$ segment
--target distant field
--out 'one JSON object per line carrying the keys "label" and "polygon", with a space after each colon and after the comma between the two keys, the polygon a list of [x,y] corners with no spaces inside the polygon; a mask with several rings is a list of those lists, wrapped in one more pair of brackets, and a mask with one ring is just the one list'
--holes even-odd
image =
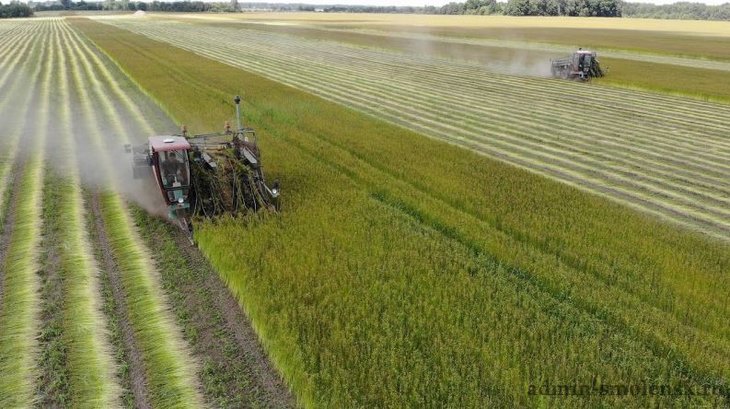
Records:
{"label": "distant field", "polygon": [[273,360],[304,407],[619,407],[727,405],[727,396],[595,397],[568,399],[528,395],[529,386],[559,383],[667,383],[683,385],[726,385],[730,374],[730,333],[727,326],[730,259],[727,230],[728,172],[727,106],[656,93],[503,74],[466,62],[454,64],[438,58],[243,27],[152,19],[79,20],[74,23],[179,122],[185,121],[193,131],[215,128],[229,118],[229,94],[243,92],[247,122],[258,129],[268,177],[281,179],[285,194],[281,215],[206,223],[197,230],[198,242],[248,313]]}
{"label": "distant field", "polygon": [[[255,13],[236,16],[201,14],[159,16],[219,27],[234,27],[286,34],[319,40],[335,41],[360,46],[390,49],[411,54],[425,54],[458,61],[469,61],[494,67],[493,61],[514,62],[530,67],[523,72],[547,74],[548,60],[568,53],[578,47],[598,49],[600,59],[611,74],[599,81],[604,84],[680,94],[730,103],[730,48],[726,46],[730,38],[730,24],[723,22],[709,22],[705,25],[692,21],[677,21],[634,19],[562,18],[530,18],[455,16],[424,16],[420,19],[405,15],[339,15],[335,16],[316,13]],[[543,67],[543,71],[535,71],[534,67]]]}
{"label": "distant field", "polygon": [[321,29],[329,30],[382,32],[389,35],[410,34],[426,34],[438,37],[447,37],[469,39],[492,39],[543,43],[645,52],[730,60],[730,52],[726,46],[730,33],[730,22],[679,20],[552,17],[462,16],[397,15],[387,14],[260,13],[246,13],[239,15],[191,14],[173,16],[188,20],[211,21],[219,23],[230,22],[258,24],[279,27]]}
{"label": "distant field", "polygon": [[692,34],[730,36],[730,26],[729,22],[713,21],[671,20],[623,18],[618,19],[602,18],[546,17],[475,16],[412,15],[402,14],[309,13],[262,13],[243,13],[239,15],[219,14],[205,14],[189,15],[187,17],[220,20],[248,20],[347,25],[351,24],[370,25],[388,24],[403,26],[480,28],[489,27],[531,27],[554,28],[582,28],[655,31],[668,31]]}

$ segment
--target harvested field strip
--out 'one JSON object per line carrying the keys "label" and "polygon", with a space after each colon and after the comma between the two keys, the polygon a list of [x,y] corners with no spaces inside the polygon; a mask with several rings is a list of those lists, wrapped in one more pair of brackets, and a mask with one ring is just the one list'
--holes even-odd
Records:
{"label": "harvested field strip", "polygon": [[13,86],[17,81],[8,82],[12,79],[22,78],[23,71],[20,69],[24,66],[18,62],[24,61],[33,47],[37,45],[37,39],[42,35],[36,29],[34,31],[20,35],[18,39],[10,43],[13,47],[9,47],[0,54],[0,68],[4,69],[0,77],[0,90],[5,91],[7,86]]}
{"label": "harvested field strip", "polygon": [[[62,183],[53,166],[59,163],[55,156],[56,150],[46,145],[46,164],[42,197],[42,226],[36,275],[39,283],[37,298],[39,304],[36,370],[35,389],[35,407],[40,408],[63,406],[70,401],[69,372],[67,365],[67,344],[63,338],[63,314],[66,307],[64,293],[64,276],[61,270],[61,245],[63,233],[58,225],[59,219],[60,190]],[[42,134],[43,142],[52,145],[56,142],[51,135],[52,126],[59,123],[59,119],[49,107],[58,106],[60,94],[56,92],[58,84],[56,73],[62,70],[63,58],[60,48],[58,30],[54,30],[52,37],[42,39],[57,58],[58,62],[49,75],[39,81],[44,85],[41,102],[33,108],[47,111],[48,124],[44,127],[39,127],[31,133],[23,135],[25,139],[34,134]],[[33,151],[30,146],[25,150]]]}
{"label": "harvested field strip", "polygon": [[[127,162],[117,156],[125,142],[138,143],[161,129],[174,129],[169,119],[99,50],[61,18],[30,20],[16,26],[0,22],[0,51],[0,112],[9,121],[0,132],[0,227],[0,381],[0,407],[118,407],[123,404],[141,407],[184,407],[225,406],[275,407],[292,406],[291,398],[264,362],[249,363],[250,356],[261,361],[265,355],[230,353],[241,347],[229,338],[226,344],[204,344],[232,351],[195,349],[199,357],[228,356],[200,369],[184,341],[174,316],[169,307],[166,290],[179,298],[180,290],[161,287],[159,275],[121,194],[109,193],[83,196],[82,182],[124,192],[131,187],[121,173],[127,170]],[[196,375],[208,378],[205,399]],[[93,238],[87,232],[88,220],[98,218],[93,224]],[[245,347],[257,340],[251,337],[237,341]],[[209,337],[215,337],[220,327],[205,329]],[[21,359],[25,365],[8,378],[3,375],[19,367]],[[239,338],[241,324],[229,322]],[[230,369],[232,356],[241,367]],[[134,396],[124,391],[119,384],[134,390]],[[18,290],[22,286],[25,291],[21,302]],[[175,271],[166,271],[173,283]],[[110,343],[108,326],[115,336]],[[218,293],[228,291],[219,283]],[[115,362],[112,353],[125,360]],[[226,307],[236,306],[231,297]],[[13,345],[23,337],[24,345]]]}
{"label": "harvested field strip", "polygon": [[2,265],[4,272],[3,294],[0,315],[0,393],[0,407],[28,407],[33,400],[35,369],[35,349],[36,343],[38,304],[37,295],[38,285],[36,273],[41,230],[41,206],[43,167],[41,159],[35,158],[27,162],[21,183],[11,241]]}
{"label": "harvested field strip", "polygon": [[141,353],[135,341],[133,330],[129,322],[127,308],[117,267],[112,256],[99,207],[99,194],[86,190],[84,196],[87,207],[87,224],[94,249],[94,253],[98,261],[101,274],[99,278],[101,293],[103,297],[103,309],[108,327],[118,370],[117,376],[123,389],[121,399],[125,408],[151,409],[146,386],[147,382]]}
{"label": "harvested field strip", "polygon": [[[466,101],[470,103],[474,103],[481,104],[481,107],[480,105],[476,105],[480,107],[480,108],[484,106],[484,103],[482,102],[477,101],[479,100],[473,101],[471,100],[467,97]],[[699,155],[701,155],[703,154],[699,152],[695,152]],[[511,115],[508,113],[506,113],[506,115]],[[413,92],[412,88],[410,91]],[[657,141],[651,141],[654,142],[659,142]],[[653,148],[656,149],[655,145]],[[587,132],[591,132],[590,130]],[[688,145],[687,145],[688,147],[690,146]],[[220,54],[219,56],[221,56]],[[573,125],[575,125],[574,123]]]}
{"label": "harvested field strip", "polygon": [[228,117],[221,95],[245,89],[247,119],[259,132],[269,174],[282,177],[287,194],[282,215],[198,226],[198,240],[253,320],[270,354],[305,406],[344,407],[451,406],[455,407],[572,406],[645,406],[649,404],[691,404],[690,399],[664,400],[554,402],[525,397],[526,383],[578,378],[675,380],[692,384],[722,384],[728,375],[729,336],[725,318],[728,312],[727,246],[656,221],[599,198],[378,121],[274,82],[129,33],[89,22],[78,25],[146,89],[179,117],[204,116],[208,128]]}
{"label": "harvested field strip", "polygon": [[62,184],[70,192],[62,210],[64,216],[68,217],[64,226],[67,236],[66,246],[61,256],[67,285],[64,336],[68,343],[67,351],[71,390],[71,402],[74,407],[98,407],[111,408],[119,406],[118,401],[121,392],[115,377],[115,366],[107,338],[105,319],[101,313],[97,278],[98,270],[90,253],[90,246],[82,223],[83,203],[78,182]]}
{"label": "harvested field strip", "polygon": [[[619,19],[558,17],[545,17],[525,19],[521,17],[477,16],[439,16],[384,14],[337,14],[339,20],[331,21],[306,14],[292,15],[280,13],[231,15],[207,13],[206,14],[162,15],[172,19],[183,19],[204,24],[242,24],[259,26],[271,30],[304,29],[378,32],[399,35],[419,35],[458,40],[496,40],[517,43],[579,46],[623,50],[633,53],[676,56],[723,61],[730,61],[730,51],[724,47],[730,32],[725,22],[623,18]],[[401,17],[409,17],[409,21]]]}
{"label": "harvested field strip", "polygon": [[[462,95],[464,102],[468,102],[466,109],[473,103],[477,103],[479,108],[494,106],[499,107],[504,105],[500,104],[487,104],[483,97],[475,96],[473,94],[473,90],[468,93],[462,92],[460,93],[456,91],[464,91],[467,89],[462,89],[463,84],[456,83],[451,85],[457,88],[453,91],[450,87],[448,90],[444,90],[445,94],[443,95]],[[432,87],[427,87],[410,85],[404,89],[410,91],[408,92],[421,91],[426,96],[433,96],[433,88],[437,85],[437,81],[435,78],[432,82],[425,84]],[[370,89],[367,91],[380,89],[382,93],[391,88],[389,87],[378,86],[378,81],[366,81],[367,78],[365,79],[358,78],[359,83],[367,83],[372,84]],[[336,78],[340,77],[344,80],[347,79],[353,80],[354,76],[351,74],[357,74],[357,71],[353,71],[350,69],[344,71],[344,74],[337,75],[337,70],[333,70],[332,75]],[[500,94],[508,92],[511,86],[507,86],[499,89],[494,89],[500,91],[500,93],[490,97],[497,98],[494,102],[505,102],[509,99]],[[378,73],[383,76],[383,80],[387,74],[392,78],[392,69],[387,69],[372,67],[374,73]],[[302,60],[298,69],[306,70],[308,74],[312,74],[312,69],[305,64],[306,60]],[[654,139],[649,139],[652,143],[661,142],[662,139],[656,136],[651,136],[647,136]],[[429,78],[432,76],[426,71],[418,73],[425,78]],[[640,130],[648,129],[647,125],[639,123],[638,125]],[[506,110],[502,110],[503,114],[509,115],[511,120],[513,114]],[[579,124],[587,122],[586,118],[577,118]],[[538,113],[545,112],[550,113],[554,111],[542,111],[535,108],[535,112]],[[479,84],[468,84],[467,87],[479,87]],[[558,123],[565,123],[566,121],[558,117],[554,120],[561,121]],[[232,62],[235,58],[233,54],[228,54],[229,58]],[[219,58],[226,55],[225,53],[217,53]],[[276,65],[270,65],[266,68],[276,68]],[[587,128],[586,132],[592,132],[592,128]],[[391,84],[394,86],[399,87],[399,84]],[[627,106],[622,108],[628,109],[631,107]],[[565,94],[561,97],[565,100]],[[559,130],[562,128],[554,128],[550,128]],[[685,142],[686,147],[690,145]],[[265,61],[267,57],[263,56],[264,60]],[[437,106],[440,108],[445,108],[442,106]],[[555,95],[554,97],[559,97],[559,95]],[[428,103],[429,101],[425,100],[424,102]],[[608,137],[612,136],[610,133]],[[640,140],[636,142],[643,142]],[[549,83],[553,81],[548,81]]]}
{"label": "harvested field strip", "polygon": [[135,330],[135,338],[144,358],[151,401],[155,407],[201,408],[203,402],[197,388],[192,362],[177,330],[166,309],[164,297],[154,272],[149,267],[154,264],[139,243],[140,238],[132,227],[133,223],[128,214],[128,210],[117,196],[112,194],[104,194],[101,200],[101,209],[109,240],[125,291],[129,317]]}
{"label": "harvested field strip", "polygon": [[26,117],[25,129],[40,135],[29,143],[33,148],[33,153],[25,160],[16,200],[14,220],[5,257],[0,263],[3,273],[2,291],[3,295],[0,305],[0,381],[0,408],[30,407],[34,400],[36,369],[37,336],[39,329],[39,304],[38,294],[39,284],[37,274],[42,228],[42,202],[44,174],[44,150],[43,137],[50,126],[47,112],[50,105],[48,81],[57,64],[57,54],[50,44],[52,37],[57,35],[57,28],[54,22],[43,22],[44,43],[36,60],[40,70],[33,79],[34,85],[29,87],[27,92],[36,95],[40,103],[39,115],[31,119]]}
{"label": "harvested field strip", "polygon": [[[666,104],[660,108],[668,111],[655,109],[651,111],[652,116],[661,115],[665,119],[672,121],[677,120],[683,123],[693,118],[674,118],[675,111],[688,113],[687,108],[692,107],[707,108],[708,104],[704,102],[652,93],[592,87],[564,81],[545,81],[541,79],[496,75],[473,64],[456,64],[429,57],[415,56],[403,56],[399,54],[375,51],[328,42],[313,42],[282,35],[273,35],[250,30],[215,29],[209,28],[193,36],[194,29],[180,24],[171,24],[156,21],[152,27],[162,26],[149,32],[151,36],[163,33],[186,34],[181,38],[199,37],[201,42],[214,38],[224,39],[215,44],[223,48],[239,43],[235,40],[258,41],[256,50],[266,51],[262,56],[288,54],[291,58],[299,60],[304,57],[311,57],[308,63],[330,63],[335,57],[342,57],[342,61],[349,64],[332,64],[328,66],[333,69],[352,68],[352,61],[356,60],[368,65],[368,60],[378,64],[370,64],[367,68],[376,68],[378,72],[389,67],[416,70],[423,74],[433,73],[435,64],[439,73],[454,77],[472,77],[471,83],[494,88],[505,87],[509,90],[521,91],[525,86],[542,94],[558,97],[570,97],[577,101],[581,98],[587,105],[609,101],[613,103],[621,103],[620,107],[640,112],[645,108],[631,103],[651,101]],[[138,30],[150,29],[149,24],[143,21],[113,20],[108,23],[119,25],[130,25]],[[406,79],[411,77],[409,71],[390,72],[397,79]],[[722,120],[709,114],[706,119],[722,126]],[[249,53],[248,48],[239,49],[239,53]],[[520,89],[509,88],[520,84]],[[488,74],[492,74],[490,79],[484,77]],[[607,91],[611,98],[605,99]],[[576,94],[576,90],[581,90],[580,95]],[[464,96],[475,96],[471,93]],[[239,55],[231,54],[232,58]],[[614,96],[621,96],[620,100]]]}
{"label": "harvested field strip", "polygon": [[[155,130],[145,118],[149,117],[140,110],[139,105],[134,102],[128,93],[124,92],[120,86],[119,75],[115,78],[100,57],[96,53],[99,51],[93,50],[87,45],[88,40],[82,39],[78,32],[72,30],[68,33],[76,42],[91,60],[99,73],[105,81],[103,83],[110,88],[114,96],[123,102],[125,108],[135,120],[135,124],[140,128],[139,134],[144,135],[151,135],[156,134]],[[76,51],[81,52],[78,48]]]}
{"label": "harvested field strip", "polygon": [[[21,133],[27,125],[24,120],[17,120],[31,101],[34,101],[35,94],[26,87],[21,88],[22,81],[14,81],[8,93],[9,98],[0,99],[0,113],[9,118],[16,118],[1,131],[0,147],[2,151],[0,155],[0,267],[2,267],[11,238],[14,223],[15,213],[14,206],[18,201],[17,193],[22,165],[17,158],[18,145]],[[37,42],[35,42],[28,58],[20,68],[29,70],[31,79],[38,77],[43,64],[38,63],[42,57],[44,51],[38,51]],[[2,302],[5,270],[0,268],[0,303]],[[16,104],[8,106],[9,100],[13,100]],[[11,191],[15,189],[15,194]]]}
{"label": "harvested field strip", "polygon": [[[500,39],[468,38],[459,38],[421,33],[396,33],[365,29],[324,29],[317,29],[335,32],[358,33],[388,38],[392,37],[426,41],[442,42],[456,44],[467,44],[524,50],[539,51],[568,54],[576,49],[571,45],[554,44]],[[721,71],[730,71],[730,62],[710,60],[703,58],[698,58],[653,54],[620,50],[601,49],[601,57],[605,57],[664,64],[695,68],[711,69]]]}
{"label": "harvested field strip", "polygon": [[[304,26],[285,26],[256,23],[249,21],[204,21],[186,21],[211,27],[218,27],[235,24],[242,28],[300,36],[316,40],[335,41],[373,48],[394,49],[411,53],[419,53],[426,49],[431,53],[440,48],[451,45],[462,46],[478,46],[485,57],[497,54],[529,51],[538,54],[544,60],[557,56],[566,55],[575,50],[575,37],[568,43],[549,43],[541,41],[528,41],[517,39],[452,36],[434,33],[391,30],[395,27],[339,27],[308,25]],[[720,71],[730,71],[730,62],[707,59],[706,57],[681,56],[655,50],[648,52],[625,50],[610,45],[600,47],[600,58],[613,58],[693,68],[699,68]],[[178,20],[185,20],[185,16],[158,16]],[[524,59],[530,61],[531,55]],[[499,66],[498,60],[494,66]]]}
{"label": "harvested field strip", "polygon": [[[2,141],[0,145],[2,152],[0,152],[0,232],[4,224],[6,200],[6,195],[12,175],[14,166],[16,166],[16,158],[20,136],[26,124],[21,120],[14,120],[1,131]],[[23,81],[13,81],[11,87],[7,92],[8,97],[0,100],[0,111],[9,118],[19,118],[25,108],[32,100],[33,93],[23,89],[25,86]],[[33,62],[37,62],[36,58],[27,58],[25,65],[20,65],[20,69],[31,69],[30,77],[37,77],[42,64],[35,64],[35,68],[27,67]],[[34,42],[32,49],[28,52],[28,56],[35,55],[36,47],[39,42]],[[14,73],[13,70],[8,70],[8,73]]]}
{"label": "harvested field strip", "polygon": [[[155,270],[146,250],[141,244],[126,207],[117,194],[104,194],[100,202],[105,229],[122,282],[129,319],[134,330],[135,341],[141,352],[148,383],[147,387],[151,404],[156,407],[201,407],[202,401],[194,375],[194,364],[167,308],[165,298],[156,278],[158,274]],[[121,121],[125,114],[120,114],[117,107],[109,102],[108,97],[115,92],[97,79],[111,74],[104,74],[105,66],[98,64],[94,66],[89,48],[84,46],[80,37],[72,34],[71,28],[64,24],[64,30],[68,43],[68,50],[77,63],[72,68],[72,75],[78,86],[89,80],[91,86],[89,90],[82,86],[77,87],[84,115],[87,120],[84,135],[89,135],[87,142],[95,148],[97,154],[106,155],[111,164],[110,151],[104,148],[105,140],[101,132],[101,117],[109,121],[110,132],[118,136],[116,140],[120,147],[129,140],[128,134],[145,135],[143,126],[136,122],[132,123]],[[111,167],[101,169],[107,181],[116,184]],[[92,105],[90,101],[96,101],[98,105]]]}
{"label": "harvested field strip", "polygon": [[84,204],[75,152],[72,148],[75,144],[74,135],[81,132],[81,127],[75,127],[71,110],[73,101],[68,85],[74,82],[67,70],[72,64],[72,55],[62,50],[61,57],[62,65],[57,77],[59,81],[56,89],[60,91],[61,98],[59,123],[63,124],[61,130],[64,140],[59,163],[67,162],[61,168],[64,178],[59,209],[59,228],[66,233],[61,250],[61,269],[64,275],[65,289],[64,339],[68,342],[67,357],[71,395],[70,405],[77,408],[87,407],[108,408],[119,407],[120,388],[115,377],[116,368],[109,343],[106,323],[102,313],[98,277],[99,273],[86,230]]}
{"label": "harvested field strip", "polygon": [[[14,25],[7,21],[2,21],[0,24],[0,32],[4,41],[0,45],[0,55],[7,55],[7,50],[19,46],[18,41],[28,36],[31,32],[26,26],[20,25]],[[0,61],[0,66],[7,66],[7,61]]]}
{"label": "harvested field strip", "polygon": [[[0,24],[0,34],[6,35],[6,33],[11,33],[20,29],[22,29],[22,25],[18,24],[18,20],[4,19]],[[0,46],[8,44],[5,42],[1,42]]]}
{"label": "harvested field strip", "polygon": [[[722,159],[730,155],[723,116],[730,117],[730,107],[670,97],[648,97],[654,104],[642,100],[647,94],[552,81],[493,75],[469,66],[437,66],[436,62],[301,40],[234,29],[213,29],[203,32],[187,29],[181,24],[158,22],[152,25],[129,20],[111,20],[116,24],[311,91],[325,97],[418,130],[434,137],[445,139],[610,197],[723,238],[730,237],[730,212],[727,205],[730,198],[730,169]],[[593,98],[602,111],[592,116],[595,123],[589,126],[585,117],[573,108],[577,103],[590,105]],[[702,144],[714,146],[709,153],[697,152]],[[394,67],[400,67],[395,75],[399,81],[393,81]],[[637,159],[646,153],[648,160]],[[641,103],[642,109],[637,111],[636,103]]]}

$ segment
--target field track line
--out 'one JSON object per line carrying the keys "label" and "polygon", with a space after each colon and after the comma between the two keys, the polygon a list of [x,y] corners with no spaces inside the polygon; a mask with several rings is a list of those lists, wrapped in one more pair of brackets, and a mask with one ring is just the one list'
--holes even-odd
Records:
{"label": "field track line", "polygon": [[[16,161],[18,154],[18,147],[20,136],[23,131],[24,125],[24,121],[17,120],[13,122],[14,126],[10,126],[3,132],[7,132],[3,139],[1,147],[3,151],[0,160],[0,227],[6,213],[5,205],[7,200],[6,194],[8,189],[12,184],[12,180],[19,171],[19,167]],[[17,95],[18,86],[14,86],[9,93],[10,97],[0,101],[0,116],[8,115],[8,118],[17,117],[18,111],[23,107],[27,107],[31,100],[32,92],[25,92],[21,95]],[[8,109],[6,101],[13,99],[16,103]]]}
{"label": "field track line", "polygon": [[0,266],[4,266],[0,269],[0,307],[2,306],[5,270],[4,265],[7,253],[15,223],[15,217],[18,200],[20,184],[20,180],[22,176],[22,167],[18,165],[11,169],[13,174],[6,180],[9,192],[9,198],[3,197],[0,205],[3,211],[0,221]]}
{"label": "field track line", "polygon": [[[129,318],[126,296],[120,281],[118,267],[112,256],[106,232],[104,228],[98,202],[98,192],[91,199],[89,205],[89,211],[93,214],[95,235],[102,253],[102,258],[99,262],[103,272],[109,278],[116,307],[115,312],[120,324],[123,340],[124,350],[129,366],[129,376],[135,407],[144,408],[151,408],[150,395],[147,387],[148,383],[142,352],[135,339],[133,326]],[[70,30],[65,30],[66,38],[70,39],[65,45],[70,57],[75,59],[75,63],[71,68],[71,76],[75,85],[73,89],[78,93],[77,99],[80,103],[80,108],[85,119],[84,123],[79,125],[84,130],[80,133],[86,136],[99,152],[103,152],[101,141],[101,122],[106,118],[91,102],[97,98],[104,98],[103,92],[97,91],[97,87],[90,87],[96,92],[92,95],[90,90],[85,87],[87,77],[94,77],[95,73],[88,70],[88,66],[82,62],[83,58],[76,43],[76,39],[68,34]],[[110,169],[102,169],[104,177],[100,182],[103,186],[110,182]],[[87,143],[86,139],[76,143]]]}
{"label": "field track line", "polygon": [[28,54],[25,52],[34,46],[39,35],[36,31],[22,36],[12,43],[12,47],[8,47],[0,53],[0,67],[2,70],[2,75],[0,75],[0,90],[2,90],[9,78],[17,79],[19,74],[19,68],[23,68],[17,64]]}

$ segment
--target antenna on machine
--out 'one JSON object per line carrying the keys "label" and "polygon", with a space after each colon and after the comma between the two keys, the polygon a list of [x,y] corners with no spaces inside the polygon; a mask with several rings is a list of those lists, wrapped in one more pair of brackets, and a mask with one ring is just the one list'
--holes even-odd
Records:
{"label": "antenna on machine", "polygon": [[242,121],[240,105],[241,100],[240,96],[236,95],[234,99],[234,101],[236,105],[236,111],[238,131],[241,132],[243,129],[242,125]]}

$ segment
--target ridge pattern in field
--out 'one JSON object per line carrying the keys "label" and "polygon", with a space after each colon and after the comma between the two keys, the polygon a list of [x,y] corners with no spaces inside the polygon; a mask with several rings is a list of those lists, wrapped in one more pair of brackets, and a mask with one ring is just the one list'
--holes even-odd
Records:
{"label": "ridge pattern in field", "polygon": [[730,239],[730,142],[727,123],[730,118],[730,106],[665,95],[535,78],[500,75],[470,64],[393,53],[246,29],[199,27],[174,21],[114,18],[103,21],[308,91],[320,96],[436,138],[445,140],[607,197],[674,222],[726,240]]}
{"label": "ridge pattern in field", "polygon": [[[128,164],[117,160],[113,152],[120,152],[129,135],[145,135],[154,131],[148,118],[159,114],[131,100],[143,97],[139,90],[119,87],[119,72],[113,72],[98,51],[63,19],[53,18],[0,24],[0,82],[1,154],[0,159],[0,326],[0,408],[55,406],[59,401],[74,407],[121,407],[123,390],[121,370],[109,337],[108,316],[102,312],[101,279],[110,274],[110,266],[98,266],[85,217],[89,203],[84,197],[81,178],[111,190],[101,194],[98,217],[103,217],[109,252],[121,277],[120,290],[129,317],[127,323],[139,346],[146,382],[143,400],[156,407],[202,407],[203,401],[194,372],[196,365],[186,348],[158,283],[158,272],[139,237],[124,199],[114,191],[121,191]],[[50,301],[42,297],[41,287],[58,284],[59,303],[41,313],[41,307]],[[49,315],[59,316],[59,334],[47,334]],[[49,227],[58,230],[57,242],[51,242],[46,235]],[[52,285],[44,277],[55,277]],[[49,338],[61,343],[62,347],[53,344]]]}
{"label": "ridge pattern in field", "polygon": [[[469,44],[490,47],[510,48],[518,50],[525,50],[568,54],[574,51],[574,47],[557,44],[515,40],[493,39],[461,38],[453,38],[441,35],[418,33],[391,33],[370,29],[326,29],[317,27],[318,30],[351,33],[359,33],[384,37],[393,37],[425,41],[435,41],[456,44]],[[655,54],[646,54],[635,51],[621,50],[601,49],[600,56],[614,58],[672,65],[694,68],[700,68],[724,71],[730,71],[730,62],[678,56]],[[545,67],[547,72],[550,67]]]}

